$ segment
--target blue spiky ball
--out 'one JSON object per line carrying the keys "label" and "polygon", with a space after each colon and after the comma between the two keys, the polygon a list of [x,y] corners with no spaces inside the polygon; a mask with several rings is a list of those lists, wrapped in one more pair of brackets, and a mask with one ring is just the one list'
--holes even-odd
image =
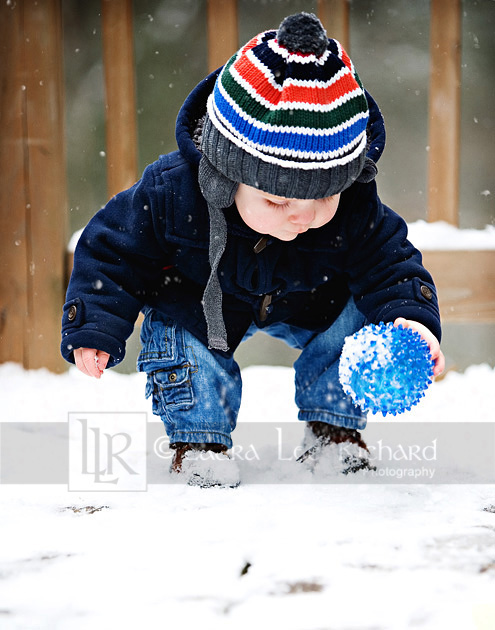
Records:
{"label": "blue spiky ball", "polygon": [[345,393],[350,395],[354,403],[364,411],[396,415],[408,410],[419,401],[432,381],[433,373],[433,363],[427,343],[416,331],[400,326],[395,326],[391,323],[370,324],[345,339],[339,365],[339,378]]}

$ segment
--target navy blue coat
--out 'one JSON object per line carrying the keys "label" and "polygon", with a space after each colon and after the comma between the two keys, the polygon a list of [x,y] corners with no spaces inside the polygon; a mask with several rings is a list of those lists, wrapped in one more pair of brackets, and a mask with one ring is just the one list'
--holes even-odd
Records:
{"label": "navy blue coat", "polygon": [[[144,306],[152,306],[183,326],[206,344],[206,326],[201,300],[210,272],[208,257],[209,235],[209,210],[196,182],[200,155],[190,136],[199,117],[203,114],[216,76],[215,72],[205,79],[188,97],[178,116],[176,133],[179,151],[163,156],[146,168],[142,177],[132,188],[117,195],[89,221],[78,242],[62,322],[62,355],[73,363],[73,348],[84,347],[98,349],[110,353],[109,368],[124,358],[126,340],[130,335],[139,312]],[[358,307],[371,322],[391,321],[400,316],[423,323],[440,339],[440,322],[436,292],[431,276],[422,265],[421,254],[407,241],[407,228],[404,220],[382,203],[377,194],[375,183],[356,183],[342,193],[337,214],[327,225],[299,235],[294,241],[283,242],[271,237],[262,252],[255,253],[254,248],[262,236],[243,224],[235,205],[225,211],[228,227],[227,246],[218,269],[223,295],[223,313],[231,352],[237,347],[250,324],[254,322],[261,328],[279,320],[318,331],[329,328],[352,294]],[[266,294],[272,296],[268,312],[264,307]]]}

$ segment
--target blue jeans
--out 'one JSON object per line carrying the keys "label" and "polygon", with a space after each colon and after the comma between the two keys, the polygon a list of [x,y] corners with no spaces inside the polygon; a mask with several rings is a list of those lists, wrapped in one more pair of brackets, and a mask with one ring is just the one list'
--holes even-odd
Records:
{"label": "blue jeans", "polygon": [[[209,350],[205,345],[178,324],[152,309],[147,309],[141,331],[142,350],[138,358],[138,371],[147,372],[146,397],[152,396],[153,413],[161,417],[170,442],[220,443],[232,448],[231,434],[235,427],[241,401],[242,385],[240,369],[233,357]],[[365,429],[366,417],[343,391],[338,378],[338,364],[345,337],[352,334],[367,323],[351,299],[333,325],[323,333],[317,333],[283,323],[276,323],[262,331],[283,340],[289,345],[302,351],[294,364],[296,393],[295,400],[301,421],[318,421],[353,429]],[[253,324],[245,336],[244,341],[259,329]]]}

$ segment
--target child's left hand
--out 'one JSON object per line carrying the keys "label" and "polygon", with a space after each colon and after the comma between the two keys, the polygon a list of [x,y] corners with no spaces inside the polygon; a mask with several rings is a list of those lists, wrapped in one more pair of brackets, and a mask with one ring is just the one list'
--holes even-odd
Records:
{"label": "child's left hand", "polygon": [[434,365],[434,376],[439,376],[443,371],[445,367],[445,358],[440,348],[439,342],[427,327],[422,324],[412,320],[407,320],[404,318],[397,318],[394,322],[394,326],[402,325],[403,328],[410,328],[415,331],[418,332],[428,345]]}

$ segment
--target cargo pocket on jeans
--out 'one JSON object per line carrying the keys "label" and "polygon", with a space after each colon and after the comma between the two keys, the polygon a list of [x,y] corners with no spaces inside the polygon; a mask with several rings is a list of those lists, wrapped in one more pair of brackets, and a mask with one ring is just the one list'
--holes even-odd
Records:
{"label": "cargo pocket on jeans", "polygon": [[142,323],[140,336],[142,348],[137,361],[139,371],[152,371],[146,368],[146,364],[158,364],[164,360],[178,362],[182,360],[177,358],[178,354],[176,335],[176,325],[174,321],[151,308],[146,308],[143,312],[145,316]]}
{"label": "cargo pocket on jeans", "polygon": [[194,400],[191,379],[191,365],[186,365],[169,367],[155,371],[148,375],[147,389],[146,393],[147,397],[152,395],[153,409],[153,413],[161,416],[165,414],[167,410],[178,409],[187,409],[193,406]]}

